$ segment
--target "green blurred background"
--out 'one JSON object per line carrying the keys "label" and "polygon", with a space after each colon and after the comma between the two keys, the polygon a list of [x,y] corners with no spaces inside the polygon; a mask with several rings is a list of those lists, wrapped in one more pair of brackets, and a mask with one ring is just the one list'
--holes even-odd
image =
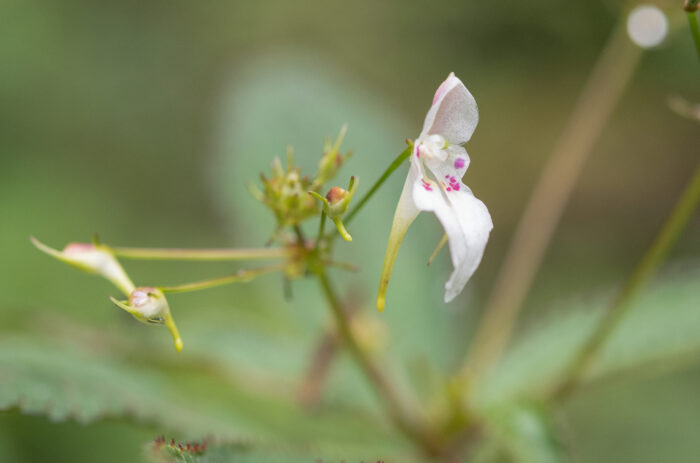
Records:
{"label": "green blurred background", "polygon": [[[97,359],[113,351],[146,368],[152,355],[192,398],[200,398],[222,388],[188,378],[183,364],[206,363],[234,387],[286,390],[300,380],[326,313],[313,282],[294,282],[292,303],[282,300],[282,278],[268,277],[253,284],[173,297],[171,304],[186,346],[182,357],[173,352],[166,331],[140,325],[113,307],[106,297],[115,292],[106,283],[71,270],[39,253],[29,243],[30,234],[59,249],[68,241],[87,241],[95,231],[109,245],[188,247],[262,246],[272,230],[265,210],[247,193],[246,185],[291,143],[306,171],[313,171],[325,137],[334,136],[342,123],[350,123],[345,145],[355,154],[337,182],[358,174],[365,189],[403,147],[403,139],[417,136],[434,89],[452,70],[463,80],[479,102],[481,121],[467,148],[473,160],[464,182],[489,206],[495,226],[483,263],[462,298],[445,309],[440,291],[450,267],[445,254],[429,270],[423,265],[442,233],[435,221],[423,216],[409,232],[390,288],[385,353],[407,385],[454,367],[469,338],[523,206],[591,68],[617,20],[619,4],[613,1],[560,2],[334,1],[124,2],[4,0],[0,4],[0,307],[1,337],[30,336],[93,351]],[[533,325],[567,307],[559,303],[601,293],[621,282],[650,242],[698,161],[699,127],[669,110],[666,101],[673,94],[697,101],[699,67],[680,9],[669,1],[671,23],[677,25],[663,45],[647,53],[587,164],[525,307],[523,325]],[[597,386],[573,398],[566,407],[565,428],[576,461],[693,461],[699,453],[700,370],[690,367],[672,375]],[[0,413],[0,460],[5,461],[139,461],[143,444],[163,431],[147,419],[137,424],[114,418],[89,425],[49,421],[38,408],[36,416],[20,415],[15,408]],[[371,309],[391,216],[403,180],[398,173],[352,227],[353,244],[340,246],[342,255],[363,268],[358,275],[337,274],[337,284]],[[232,265],[125,263],[138,284],[173,284],[230,272]],[[374,403],[361,380],[350,367],[332,378],[328,401],[342,408],[358,388],[358,403]],[[692,261],[700,255],[700,221],[696,216],[672,254],[674,262]],[[260,417],[260,428],[275,436],[275,419]],[[233,416],[244,405],[228,402]]]}

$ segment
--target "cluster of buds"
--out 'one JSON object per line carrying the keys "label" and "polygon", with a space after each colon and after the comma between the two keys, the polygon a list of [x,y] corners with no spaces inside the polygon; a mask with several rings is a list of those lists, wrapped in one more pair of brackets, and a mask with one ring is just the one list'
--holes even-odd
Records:
{"label": "cluster of buds", "polygon": [[252,183],[249,187],[252,195],[266,206],[273,212],[279,228],[297,225],[303,221],[319,213],[317,205],[306,193],[312,186],[312,182],[308,176],[302,176],[300,167],[295,167],[293,163],[293,150],[289,146],[286,170],[282,165],[280,159],[276,157],[273,161],[271,168],[271,175],[268,179],[264,174],[260,174],[263,187],[262,192]]}
{"label": "cluster of buds", "polygon": [[269,178],[261,173],[262,190],[250,183],[249,188],[252,195],[266,206],[273,212],[279,228],[298,225],[305,220],[319,214],[318,204],[306,193],[320,191],[326,183],[334,178],[351,153],[341,154],[339,150],[346,131],[346,126],[343,126],[335,142],[326,140],[316,176],[312,179],[307,175],[302,175],[300,167],[294,167],[294,150],[288,146],[286,169],[279,158],[275,158],[272,164]]}

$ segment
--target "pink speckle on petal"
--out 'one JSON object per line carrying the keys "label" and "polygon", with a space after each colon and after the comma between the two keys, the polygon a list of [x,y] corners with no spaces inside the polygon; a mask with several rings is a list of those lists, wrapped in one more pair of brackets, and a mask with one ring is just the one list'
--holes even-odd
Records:
{"label": "pink speckle on petal", "polygon": [[77,254],[79,253],[92,251],[95,249],[94,245],[86,243],[79,243],[75,242],[73,243],[69,243],[63,250],[63,252],[68,253],[73,253]]}
{"label": "pink speckle on petal", "polygon": [[446,80],[442,82],[442,83],[438,88],[434,96],[432,104],[434,105],[447,91],[451,83],[452,78],[454,78],[454,74],[451,73]]}
{"label": "pink speckle on petal", "polygon": [[458,169],[460,169],[464,167],[465,165],[465,160],[462,158],[457,158],[454,162],[454,167]]}
{"label": "pink speckle on petal", "polygon": [[420,155],[420,146],[419,144],[416,148],[416,155],[419,159]]}

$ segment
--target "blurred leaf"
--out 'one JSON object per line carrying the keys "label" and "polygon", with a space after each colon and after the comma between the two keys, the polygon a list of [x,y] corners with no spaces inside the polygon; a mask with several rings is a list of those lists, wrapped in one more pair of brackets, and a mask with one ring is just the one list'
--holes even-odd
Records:
{"label": "blurred leaf", "polygon": [[[700,270],[685,268],[672,272],[646,290],[629,310],[592,365],[584,379],[588,382],[617,374],[641,372],[648,374],[665,372],[700,360],[700,304]],[[503,402],[522,396],[537,395],[547,390],[558,377],[590,334],[607,303],[607,298],[597,298],[587,303],[581,302],[528,331],[517,340],[499,365],[492,370],[476,393],[476,402],[480,407]]]}
{"label": "blurred leaf", "polygon": [[201,357],[189,358],[185,354],[178,356],[179,369],[167,371],[155,360],[148,360],[151,353],[145,352],[142,359],[152,367],[134,366],[99,349],[99,355],[89,353],[89,346],[78,346],[44,340],[36,336],[4,334],[0,340],[0,409],[17,408],[24,413],[45,415],[55,421],[73,419],[86,423],[101,419],[134,419],[159,425],[165,430],[189,435],[258,440],[279,444],[310,445],[321,454],[337,452],[352,458],[380,455],[403,456],[410,453],[410,446],[386,427],[379,426],[376,419],[349,408],[308,413],[296,404],[288,387],[282,396],[269,390],[262,391],[268,395],[256,395],[212,373],[195,370],[192,364],[207,367]]}
{"label": "blurred leaf", "polygon": [[697,431],[700,427],[700,403],[698,399],[698,382],[700,378],[700,367],[694,366],[688,370],[638,381],[611,381],[588,389],[570,397],[564,405],[564,435],[577,462],[632,462],[636,463],[687,462],[696,461],[700,451],[700,442],[697,438]]}
{"label": "blurred leaf", "polygon": [[44,414],[53,421],[72,419],[85,423],[106,418],[131,418],[160,424],[172,429],[217,431],[222,433],[231,432],[231,427],[203,416],[183,405],[186,401],[177,396],[167,381],[152,372],[130,367],[115,359],[104,356],[97,357],[75,348],[45,341],[29,335],[13,335],[3,334],[0,344],[0,376],[3,386],[0,390],[0,410],[15,407],[28,414]]}
{"label": "blurred leaf", "polygon": [[308,448],[303,451],[295,449],[271,448],[262,444],[248,443],[216,443],[206,446],[205,450],[195,451],[193,446],[188,450],[187,444],[165,442],[153,444],[149,454],[150,460],[156,463],[256,463],[275,463],[279,462],[292,463],[307,463],[315,461],[335,461],[346,460],[340,455],[319,454]]}
{"label": "blurred leaf", "polygon": [[479,461],[503,461],[506,453],[509,457],[504,460],[521,463],[555,463],[565,461],[562,447],[555,435],[554,427],[546,409],[533,403],[518,403],[495,408],[489,411],[485,418],[490,436],[496,442],[487,441],[488,450],[481,455]]}

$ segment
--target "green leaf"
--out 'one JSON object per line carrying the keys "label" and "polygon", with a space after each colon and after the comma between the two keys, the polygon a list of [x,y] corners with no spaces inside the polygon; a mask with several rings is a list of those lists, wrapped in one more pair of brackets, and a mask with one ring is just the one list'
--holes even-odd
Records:
{"label": "green leaf", "polygon": [[480,457],[485,461],[500,461],[506,453],[510,458],[506,460],[521,463],[555,463],[565,461],[562,446],[555,434],[553,423],[546,409],[539,405],[532,403],[517,403],[498,407],[489,411],[485,418],[489,435],[494,442],[488,441],[486,445],[498,445],[491,451],[490,458]]}
{"label": "green leaf", "polygon": [[[178,463],[307,463],[316,461],[335,462],[346,461],[347,457],[337,453],[320,453],[316,450],[308,448],[300,449],[277,447],[272,447],[259,443],[219,443],[209,444],[202,450],[198,447],[196,451],[191,443],[189,449],[185,443],[171,443],[166,441],[153,444],[149,454],[151,461],[158,463],[169,462]],[[366,461],[378,461],[382,457],[377,457]]]}
{"label": "green leaf", "polygon": [[46,341],[34,336],[4,334],[0,340],[0,380],[3,386],[0,390],[0,410],[16,407],[25,414],[43,414],[53,421],[72,419],[85,423],[106,418],[129,418],[164,425],[170,429],[230,432],[234,430],[226,423],[205,417],[185,405],[183,397],[178,395],[164,378],[148,370],[131,367],[103,353],[98,357],[72,346]]}
{"label": "green leaf", "polygon": [[[684,268],[668,274],[645,291],[629,310],[584,377],[584,382],[590,382],[614,375],[633,373],[651,374],[665,372],[698,361],[700,349],[700,312],[698,304],[700,297],[700,270]],[[593,330],[609,298],[599,297],[588,303],[579,303],[532,328],[517,339],[500,364],[491,371],[475,394],[475,403],[482,407],[524,396],[540,395],[551,387]]]}
{"label": "green leaf", "polygon": [[[387,426],[380,425],[375,417],[350,408],[324,409],[312,413],[300,408],[288,387],[281,392],[268,389],[254,393],[227,378],[207,371],[208,359],[178,354],[178,367],[161,364],[152,353],[143,353],[139,367],[108,353],[119,350],[111,346],[101,349],[99,353],[90,353],[85,347],[40,338],[32,334],[17,335],[4,333],[0,339],[0,409],[17,408],[24,413],[45,415],[55,421],[73,419],[86,423],[101,419],[133,419],[162,426],[163,431],[198,437],[207,436],[269,442],[281,445],[310,446],[323,455],[339,452],[346,456],[359,459],[381,455],[404,458],[413,449]],[[248,388],[268,384],[248,379]]]}

